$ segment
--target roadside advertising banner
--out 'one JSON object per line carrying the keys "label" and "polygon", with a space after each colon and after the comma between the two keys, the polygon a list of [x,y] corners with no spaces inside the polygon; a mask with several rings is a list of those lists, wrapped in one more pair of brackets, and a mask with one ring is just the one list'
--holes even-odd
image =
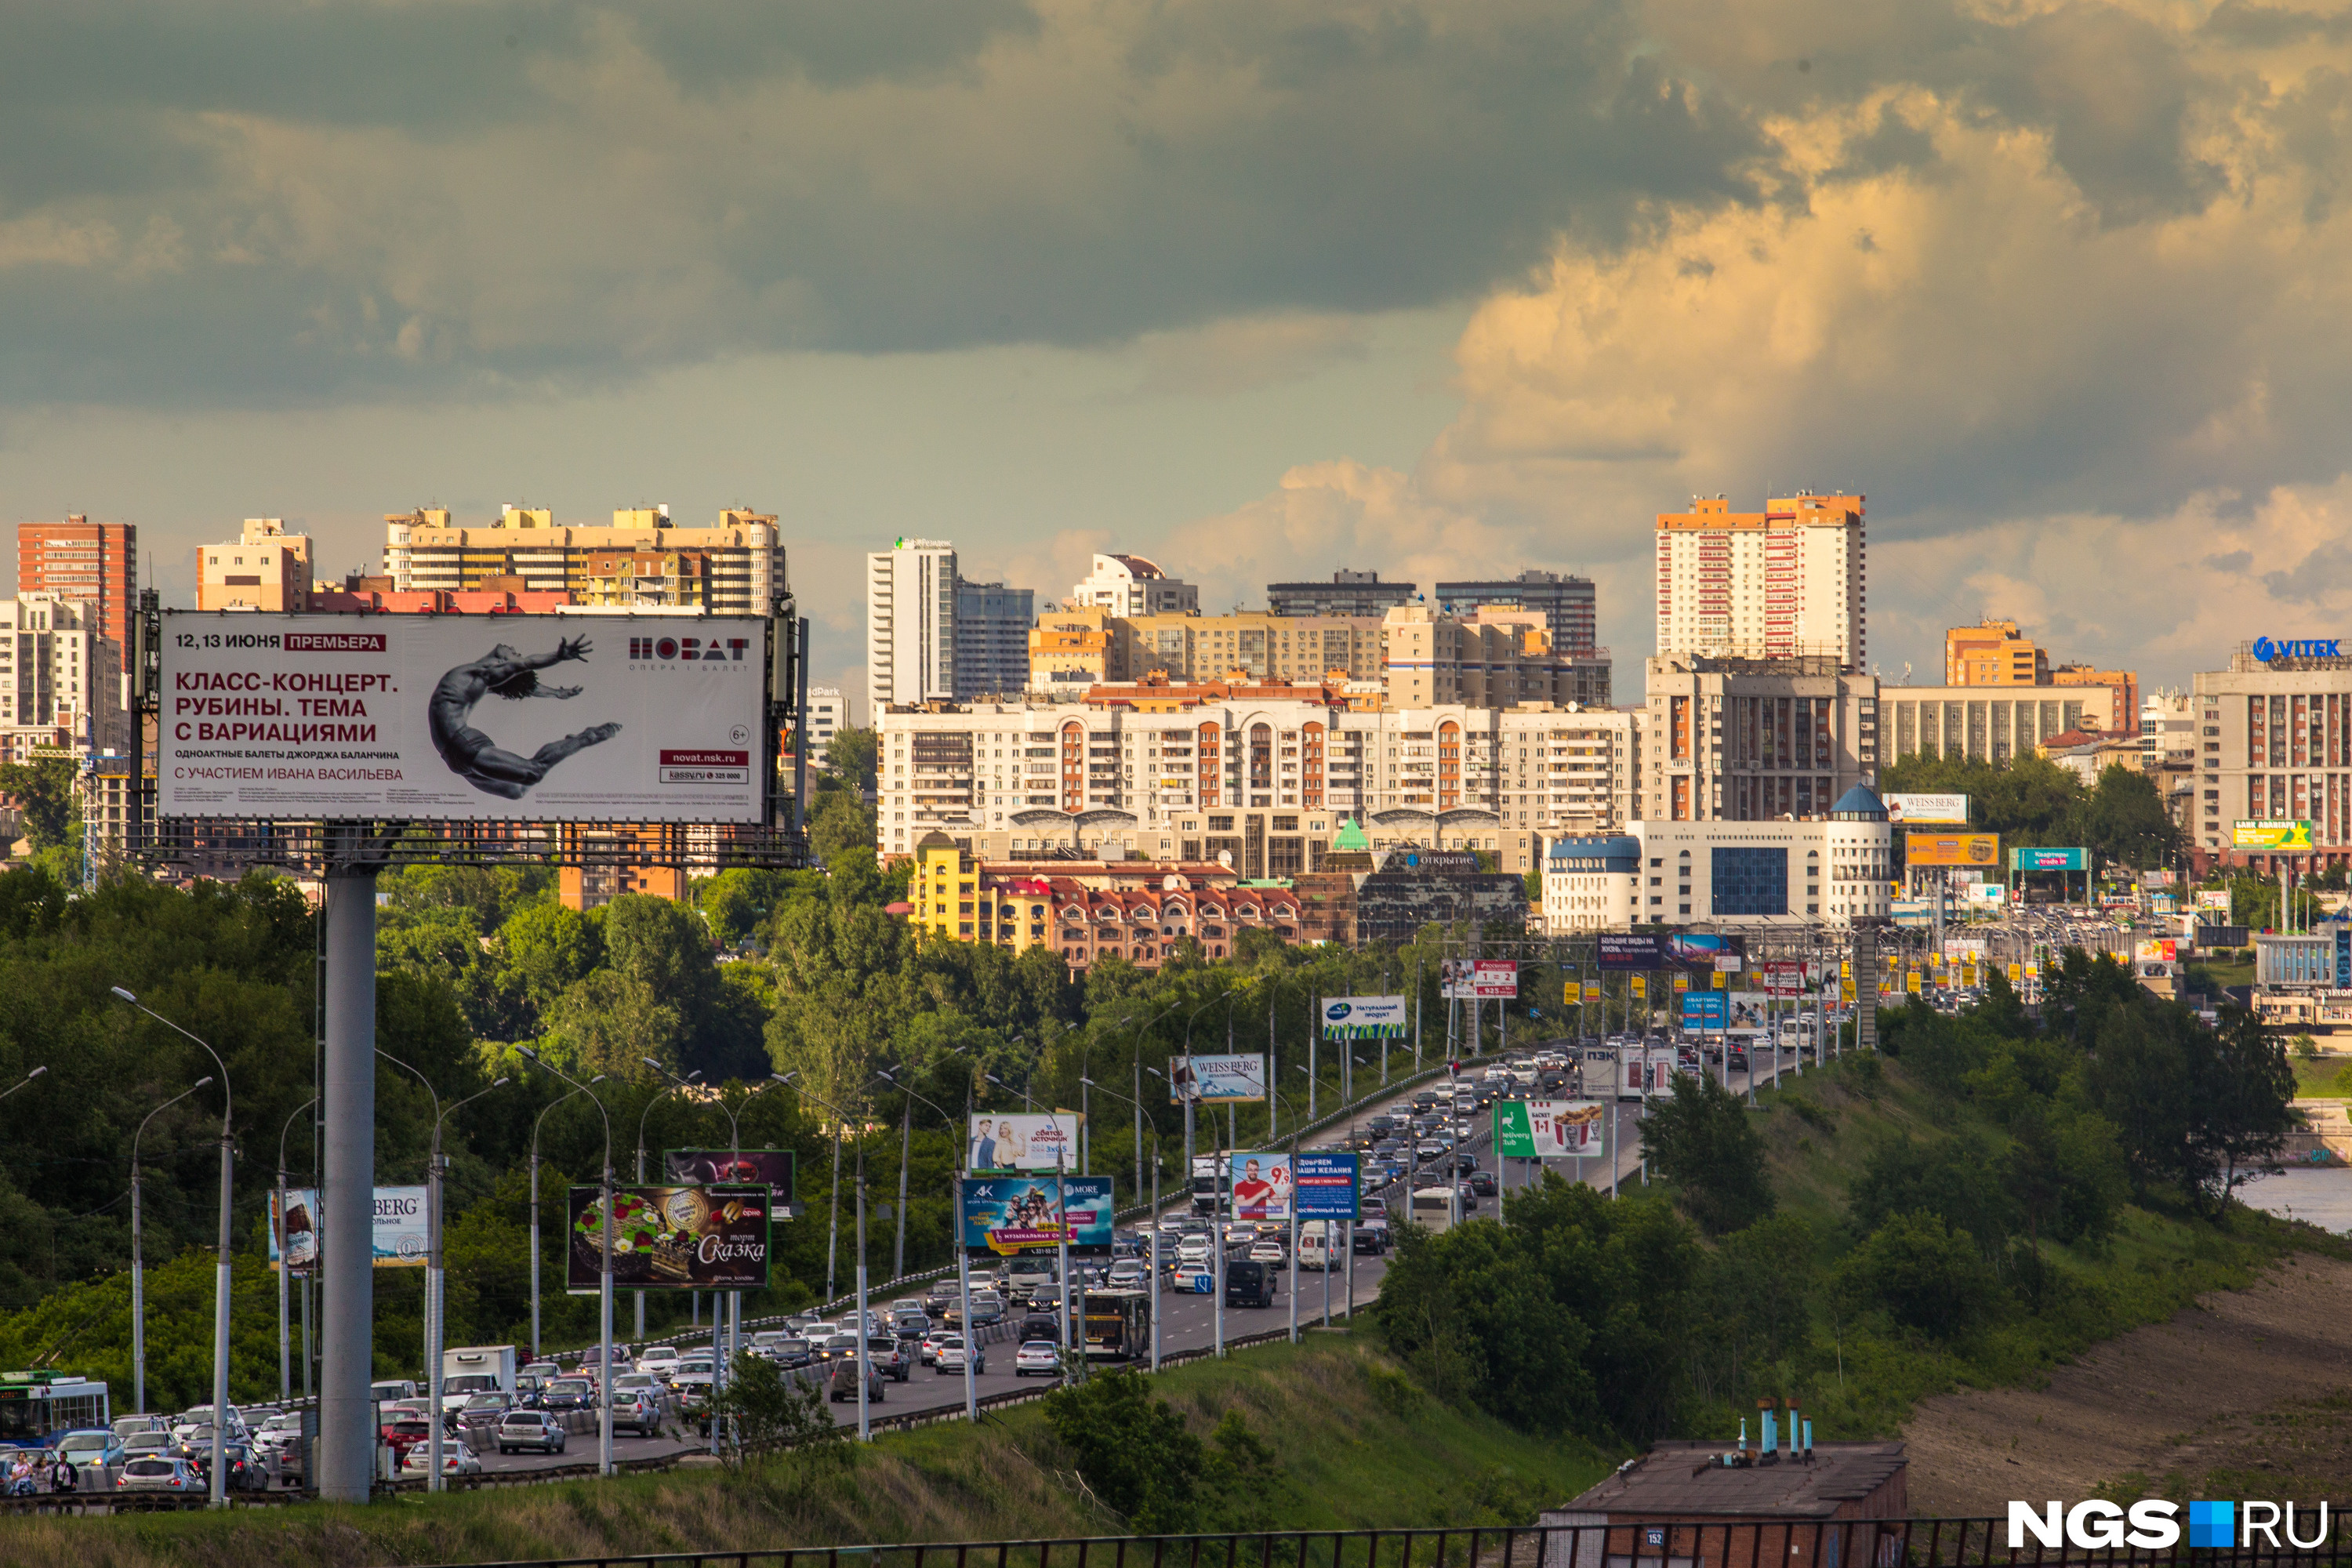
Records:
{"label": "roadside advertising banner", "polygon": [[1812,988],[1806,974],[1807,966],[1802,961],[1775,960],[1759,964],[1757,969],[1764,992],[1774,997],[1793,997],[1808,994]]}
{"label": "roadside advertising banner", "polygon": [[761,816],[766,623],[754,617],[214,614],[164,612],[157,759],[159,816],[298,819],[392,817],[415,820],[757,822]]}
{"label": "roadside advertising banner", "polygon": [[[615,1287],[635,1289],[757,1290],[766,1288],[770,1278],[769,1190],[765,1185],[729,1184],[699,1185],[620,1185],[614,1188],[613,1267]],[[580,1294],[598,1291],[604,1255],[604,1206],[599,1185],[573,1185],[568,1191],[567,1292]]]}
{"label": "roadside advertising banner", "polygon": [[1911,832],[1905,835],[1906,860],[1912,867],[1993,867],[1999,864],[2000,847],[1998,834],[1945,834]]}
{"label": "roadside advertising banner", "polygon": [[1360,1217],[1361,1178],[1360,1157],[1356,1152],[1302,1152],[1296,1156],[1295,1193],[1300,1219],[1356,1220]]}
{"label": "roadside advertising banner", "polygon": [[1294,1173],[1288,1151],[1269,1152],[1234,1152],[1227,1156],[1233,1217],[1236,1221],[1286,1222],[1291,1218],[1294,1200]]}
{"label": "roadside advertising banner", "polygon": [[1494,1148],[1499,1157],[1543,1159],[1599,1156],[1606,1153],[1607,1104],[1593,1100],[1540,1100],[1522,1101],[1497,1101],[1492,1109]]}
{"label": "roadside advertising banner", "polygon": [[1641,973],[1634,973],[1629,976],[1631,994],[1634,997],[1646,999],[1646,976]]}
{"label": "roadside advertising banner", "polygon": [[1353,1152],[1302,1152],[1273,1151],[1239,1152],[1229,1155],[1234,1218],[1240,1221],[1286,1223],[1295,1216],[1300,1220],[1327,1219],[1354,1220],[1360,1216],[1360,1157]]}
{"label": "roadside advertising banner", "polygon": [[[374,1267],[425,1267],[428,1258],[427,1188],[420,1185],[374,1188],[372,1257]],[[296,1276],[308,1275],[315,1268],[320,1248],[320,1194],[316,1188],[288,1188],[285,1215],[278,1214],[277,1188],[271,1187],[268,1195],[269,1227],[268,1261],[271,1268],[283,1268],[289,1254]]]}
{"label": "roadside advertising banner", "polygon": [[2150,939],[2136,940],[2134,953],[2136,963],[2178,963],[2178,942],[2176,938]]}
{"label": "roadside advertising banner", "polygon": [[1682,998],[1682,1023],[1685,1029],[1724,1029],[1727,1023],[1727,1003],[1730,993],[1713,990],[1696,990],[1685,993]]}
{"label": "roadside advertising banner", "polygon": [[967,1254],[1002,1256],[1057,1249],[1064,1237],[1065,1221],[1073,1255],[1108,1256],[1112,1244],[1114,1214],[1109,1176],[1005,1176],[963,1177],[961,1182],[961,1238]]}
{"label": "roadside advertising banner", "polygon": [[1410,1016],[1406,997],[1400,995],[1329,997],[1324,1000],[1321,1017],[1322,1036],[1327,1039],[1401,1038],[1408,1035]]}
{"label": "roadside advertising banner", "polygon": [[1074,1172],[1078,1164],[1078,1136],[1083,1119],[1076,1113],[1057,1111],[1054,1115],[1010,1113],[975,1114],[970,1119],[966,1167],[970,1172]]}
{"label": "roadside advertising banner", "polygon": [[1679,1070],[1683,1070],[1681,1053],[1672,1047],[1652,1048],[1646,1053],[1650,1091],[1663,1095],[1672,1093],[1672,1077]]}
{"label": "roadside advertising banner", "polygon": [[1598,933],[1598,962],[1603,971],[1678,971],[1713,973],[1723,958],[1744,958],[1747,952],[1745,935],[1730,933],[1643,931]]}
{"label": "roadside advertising banner", "polygon": [[2195,896],[2195,908],[2200,911],[2215,911],[2226,916],[2231,908],[2231,894],[2228,889],[2199,889]]}
{"label": "roadside advertising banner", "polygon": [[2232,844],[2234,847],[2273,851],[2307,851],[2313,847],[2312,833],[2313,824],[2309,819],[2234,819],[2232,826]]}
{"label": "roadside advertising banner", "polygon": [[1733,1028],[1750,1028],[1760,1029],[1769,1026],[1768,993],[1756,991],[1732,991],[1722,994],[1727,998],[1727,1026]]}
{"label": "roadside advertising banner", "polygon": [[1263,1101],[1266,1098],[1265,1056],[1261,1054],[1201,1055],[1170,1058],[1171,1103],[1181,1103],[1188,1097],[1198,1102],[1233,1103]]}
{"label": "roadside advertising banner", "polygon": [[2018,871],[2087,871],[2087,851],[2081,847],[2015,847],[2010,852],[2012,869]]}
{"label": "roadside advertising banner", "polygon": [[1969,796],[1964,794],[1892,793],[1883,796],[1891,823],[1909,825],[1951,825],[1964,826],[1969,822]]}
{"label": "roadside advertising banner", "polygon": [[2024,977],[2023,966],[2020,963],[2012,962],[2007,965],[2007,979],[2013,989],[2021,985]]}
{"label": "roadside advertising banner", "polygon": [[1510,960],[1450,959],[1440,961],[1441,996],[1450,999],[1516,999],[1518,994],[1517,963]]}
{"label": "roadside advertising banner", "polygon": [[1581,983],[1581,1001],[1588,1003],[1597,1003],[1605,999],[1601,984],[1594,983]]}
{"label": "roadside advertising banner", "polygon": [[777,1217],[782,1217],[796,1201],[795,1152],[772,1149],[722,1150],[689,1148],[665,1151],[663,1174],[670,1183],[681,1184],[757,1184],[769,1186]]}

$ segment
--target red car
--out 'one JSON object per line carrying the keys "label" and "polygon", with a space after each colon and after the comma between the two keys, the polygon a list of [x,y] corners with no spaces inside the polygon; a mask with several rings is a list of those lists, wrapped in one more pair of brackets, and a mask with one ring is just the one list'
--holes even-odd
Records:
{"label": "red car", "polygon": [[380,1437],[392,1447],[395,1468],[404,1464],[411,1448],[429,1442],[431,1429],[429,1422],[420,1417],[404,1417],[385,1424],[380,1430]]}

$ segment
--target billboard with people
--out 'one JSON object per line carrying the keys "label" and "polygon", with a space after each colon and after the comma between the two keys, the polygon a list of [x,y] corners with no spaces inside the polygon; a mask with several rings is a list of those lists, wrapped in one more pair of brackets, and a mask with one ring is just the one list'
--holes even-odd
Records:
{"label": "billboard with people", "polygon": [[1475,959],[1444,959],[1440,963],[1441,995],[1446,999],[1504,1000],[1516,999],[1518,994],[1517,962],[1511,960]]}
{"label": "billboard with people", "polygon": [[960,1241],[968,1254],[1003,1257],[1027,1252],[1057,1251],[1066,1239],[1073,1255],[1108,1256],[1112,1247],[1114,1207],[1109,1176],[966,1176],[960,1181]]}
{"label": "billboard with people", "polygon": [[794,1151],[776,1149],[728,1150],[691,1148],[665,1151],[663,1174],[672,1183],[689,1184],[762,1184],[770,1187],[776,1208],[788,1209],[796,1200]]}
{"label": "billboard with people", "polygon": [[1234,1152],[1227,1156],[1234,1220],[1247,1222],[1286,1223],[1294,1219],[1357,1219],[1360,1178],[1360,1156],[1353,1152],[1324,1151],[1312,1152],[1259,1151]]}
{"label": "billboard with people", "polygon": [[164,612],[156,756],[160,817],[755,823],[762,819],[767,626],[763,619],[647,616],[595,619],[522,614],[495,616],[211,614]]}
{"label": "billboard with people", "polygon": [[973,1173],[1004,1171],[1053,1173],[1074,1171],[1078,1164],[1077,1133],[1083,1119],[1076,1113],[976,1113],[971,1118],[966,1148],[966,1169]]}

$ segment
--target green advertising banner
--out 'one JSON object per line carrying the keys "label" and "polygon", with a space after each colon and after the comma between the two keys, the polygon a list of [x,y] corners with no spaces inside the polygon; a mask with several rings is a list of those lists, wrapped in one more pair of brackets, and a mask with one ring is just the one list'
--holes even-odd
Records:
{"label": "green advertising banner", "polygon": [[1609,1106],[1598,1100],[1499,1100],[1492,1107],[1494,1148],[1498,1157],[1541,1159],[1605,1154]]}

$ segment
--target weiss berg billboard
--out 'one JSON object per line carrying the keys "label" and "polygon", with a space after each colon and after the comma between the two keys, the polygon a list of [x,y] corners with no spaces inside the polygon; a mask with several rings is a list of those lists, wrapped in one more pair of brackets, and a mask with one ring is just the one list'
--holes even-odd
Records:
{"label": "weiss berg billboard", "polygon": [[500,821],[759,822],[766,626],[747,617],[210,614],[176,611],[163,617],[157,808],[160,816],[305,819],[359,817]]}

